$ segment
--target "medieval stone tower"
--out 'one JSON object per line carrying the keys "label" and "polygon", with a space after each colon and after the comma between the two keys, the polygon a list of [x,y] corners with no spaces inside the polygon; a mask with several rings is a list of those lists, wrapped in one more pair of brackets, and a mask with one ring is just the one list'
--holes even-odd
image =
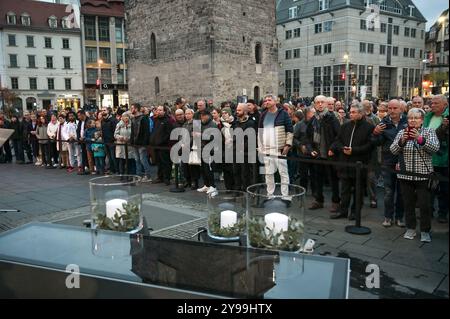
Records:
{"label": "medieval stone tower", "polygon": [[215,105],[225,100],[235,100],[237,96],[246,95],[250,98],[261,99],[265,93],[278,94],[278,68],[277,64],[278,48],[276,33],[275,0],[125,0],[127,34],[129,46],[128,64],[129,76],[129,90],[131,101],[153,104],[167,102],[171,103],[181,96],[186,98],[192,103],[201,98],[213,99]]}

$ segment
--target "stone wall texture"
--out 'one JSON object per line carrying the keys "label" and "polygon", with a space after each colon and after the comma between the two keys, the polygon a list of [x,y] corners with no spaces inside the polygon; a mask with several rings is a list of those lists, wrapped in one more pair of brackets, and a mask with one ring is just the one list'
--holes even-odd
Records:
{"label": "stone wall texture", "polygon": [[[173,103],[177,97],[183,96],[192,103],[201,98],[213,99],[215,105],[227,100],[234,100],[245,92],[249,98],[254,98],[255,87],[259,87],[259,98],[267,93],[278,94],[278,44],[276,38],[275,2],[271,0],[137,0],[125,0],[126,26],[129,48],[127,60],[129,73],[129,90],[131,101],[152,104],[168,102]],[[261,64],[256,64],[256,52],[257,44],[261,45]],[[152,34],[154,34],[156,46],[156,59],[152,59]],[[159,93],[154,89],[159,81]]]}

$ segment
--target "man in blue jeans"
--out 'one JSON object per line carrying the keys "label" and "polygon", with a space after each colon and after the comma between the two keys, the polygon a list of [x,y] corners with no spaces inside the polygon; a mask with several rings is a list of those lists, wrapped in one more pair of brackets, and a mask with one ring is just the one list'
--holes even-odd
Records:
{"label": "man in blue jeans", "polygon": [[150,134],[149,121],[148,117],[141,112],[141,105],[138,103],[131,105],[131,112],[133,116],[131,131],[132,129],[130,143],[135,147],[136,173],[144,178],[141,180],[144,182],[151,182],[150,176],[151,170],[148,158],[147,146],[149,145]]}
{"label": "man in blue jeans", "polygon": [[102,115],[101,128],[103,139],[104,144],[105,142],[105,154],[109,161],[109,169],[112,174],[116,174],[118,171],[118,165],[115,154],[114,135],[115,129],[118,122],[114,116],[113,116],[108,108],[102,108]]}
{"label": "man in blue jeans", "polygon": [[403,202],[398,181],[397,180],[397,175],[394,171],[398,162],[398,156],[394,156],[390,150],[391,145],[399,132],[408,126],[407,119],[403,114],[400,101],[394,99],[389,102],[388,107],[388,114],[375,128],[372,135],[372,141],[374,145],[382,146],[382,156],[383,164],[382,173],[384,184],[384,222],[381,224],[385,227],[391,227],[393,223],[400,227],[406,227],[403,219],[404,213]]}

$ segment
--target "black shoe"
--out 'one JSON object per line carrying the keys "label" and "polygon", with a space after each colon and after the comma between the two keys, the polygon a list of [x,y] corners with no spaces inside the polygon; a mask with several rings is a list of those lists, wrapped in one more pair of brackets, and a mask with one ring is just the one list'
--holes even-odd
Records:
{"label": "black shoe", "polygon": [[348,218],[350,221],[354,221],[355,220],[355,216],[352,212],[348,217]]}
{"label": "black shoe", "polygon": [[330,219],[335,219],[346,218],[347,216],[348,215],[341,213],[336,214],[330,215]]}
{"label": "black shoe", "polygon": [[183,183],[183,188],[191,188],[192,184],[191,186],[191,183],[185,183],[184,185]]}

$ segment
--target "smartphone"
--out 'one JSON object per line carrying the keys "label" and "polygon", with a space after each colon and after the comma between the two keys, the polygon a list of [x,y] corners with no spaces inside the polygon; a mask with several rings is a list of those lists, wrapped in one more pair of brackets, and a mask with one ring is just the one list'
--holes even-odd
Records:
{"label": "smartphone", "polygon": [[414,137],[411,136],[411,133],[414,128],[415,127],[412,127],[408,126],[407,130],[408,136],[408,140],[414,140]]}

